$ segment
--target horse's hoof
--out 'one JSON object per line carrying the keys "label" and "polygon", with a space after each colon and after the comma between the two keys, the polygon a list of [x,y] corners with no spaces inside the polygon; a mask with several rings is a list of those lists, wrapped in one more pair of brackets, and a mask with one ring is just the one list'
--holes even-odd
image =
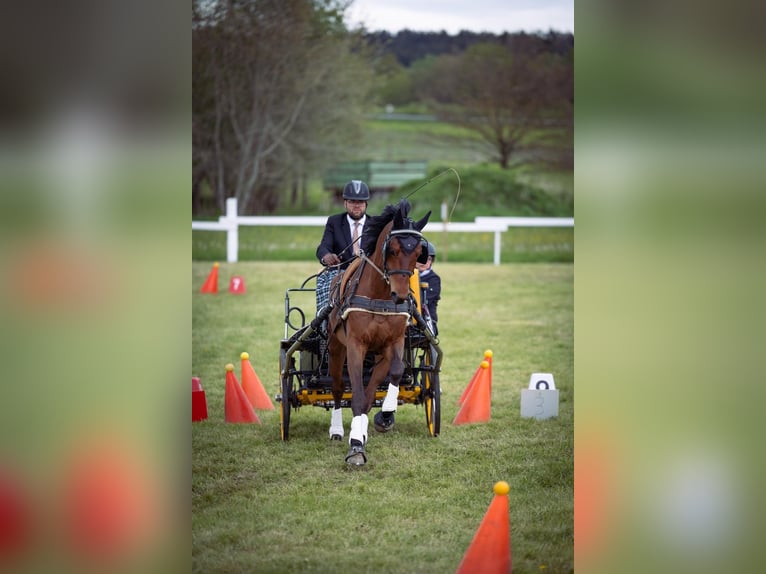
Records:
{"label": "horse's hoof", "polygon": [[350,465],[357,466],[362,466],[367,463],[367,459],[365,451],[364,446],[352,445],[345,459],[346,463]]}
{"label": "horse's hoof", "polygon": [[374,426],[375,430],[381,433],[385,433],[390,431],[393,427],[395,422],[395,412],[386,413],[379,411],[374,417]]}
{"label": "horse's hoof", "polygon": [[334,441],[341,441],[343,437],[341,436],[343,435],[336,434],[332,434],[331,436],[331,440]]}

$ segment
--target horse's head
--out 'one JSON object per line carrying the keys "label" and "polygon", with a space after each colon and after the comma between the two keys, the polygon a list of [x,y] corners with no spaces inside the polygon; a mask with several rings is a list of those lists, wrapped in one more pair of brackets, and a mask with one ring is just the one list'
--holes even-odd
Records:
{"label": "horse's head", "polygon": [[410,205],[406,200],[402,200],[393,219],[392,225],[384,242],[382,249],[384,274],[389,283],[391,291],[391,299],[398,304],[406,300],[409,296],[409,279],[414,271],[416,261],[421,257],[424,247],[424,240],[421,231],[425,226],[430,216],[430,211],[420,220],[416,222],[407,217]]}

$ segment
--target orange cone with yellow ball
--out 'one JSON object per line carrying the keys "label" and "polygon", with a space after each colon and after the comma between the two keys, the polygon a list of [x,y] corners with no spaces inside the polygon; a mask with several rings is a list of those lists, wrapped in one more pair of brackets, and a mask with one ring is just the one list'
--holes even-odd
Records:
{"label": "orange cone with yellow ball", "polygon": [[510,574],[512,570],[510,539],[510,524],[508,495],[510,488],[507,482],[499,481],[494,486],[493,490],[495,495],[474,537],[457,569],[456,574]]}
{"label": "orange cone with yellow ball", "polygon": [[253,367],[249,360],[249,354],[244,351],[241,355],[242,386],[253,407],[257,409],[268,410],[274,410],[274,406]]}
{"label": "orange cone with yellow ball", "polygon": [[485,422],[490,419],[491,407],[491,394],[489,374],[489,361],[482,361],[480,367],[480,371],[457,414],[453,422],[455,425],[480,422]]}
{"label": "orange cone with yellow ball", "polygon": [[[460,405],[464,404],[465,399],[471,390],[473,385],[478,378],[480,374],[482,369],[481,364],[477,369],[475,373],[467,386],[463,392],[457,404]],[[486,350],[484,353],[484,360],[489,363],[489,373],[490,389],[491,391],[492,369],[492,360],[493,352],[490,350]]]}
{"label": "orange cone with yellow ball", "polygon": [[218,275],[219,263],[217,262],[213,264],[213,267],[201,289],[200,290],[201,293],[217,293],[218,289]]}
{"label": "orange cone with yellow ball", "polygon": [[253,407],[243,389],[238,382],[234,373],[234,365],[230,363],[225,366],[226,374],[225,401],[225,421],[229,423],[255,423],[260,424],[260,421],[255,413]]}
{"label": "orange cone with yellow ball", "polygon": [[492,380],[492,372],[493,354],[492,350],[487,349],[484,353],[484,359],[489,363],[488,374],[490,390],[491,390]]}

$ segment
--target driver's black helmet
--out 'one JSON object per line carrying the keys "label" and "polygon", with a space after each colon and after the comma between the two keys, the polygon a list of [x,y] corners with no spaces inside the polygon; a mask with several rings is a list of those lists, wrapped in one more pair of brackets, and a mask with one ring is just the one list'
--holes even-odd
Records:
{"label": "driver's black helmet", "polygon": [[366,183],[360,180],[351,180],[344,187],[342,196],[344,200],[349,200],[368,201],[370,196],[369,188]]}
{"label": "driver's black helmet", "polygon": [[430,242],[428,242],[428,254],[431,258],[435,259],[436,253],[435,246]]}

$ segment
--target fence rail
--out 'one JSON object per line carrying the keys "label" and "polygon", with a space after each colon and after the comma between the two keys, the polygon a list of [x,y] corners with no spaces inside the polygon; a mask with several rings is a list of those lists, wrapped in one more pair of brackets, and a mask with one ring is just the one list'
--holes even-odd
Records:
{"label": "fence rail", "polygon": [[[237,262],[239,249],[238,234],[238,226],[306,226],[323,227],[327,220],[327,216],[237,216],[237,198],[228,198],[226,204],[226,215],[219,218],[218,222],[206,221],[192,221],[192,230],[217,231],[227,231],[227,262]],[[500,265],[501,235],[511,227],[574,227],[574,218],[510,217],[477,217],[474,222],[429,222],[422,231],[427,233],[442,232],[467,232],[494,233],[494,250],[493,261],[494,265]]]}

